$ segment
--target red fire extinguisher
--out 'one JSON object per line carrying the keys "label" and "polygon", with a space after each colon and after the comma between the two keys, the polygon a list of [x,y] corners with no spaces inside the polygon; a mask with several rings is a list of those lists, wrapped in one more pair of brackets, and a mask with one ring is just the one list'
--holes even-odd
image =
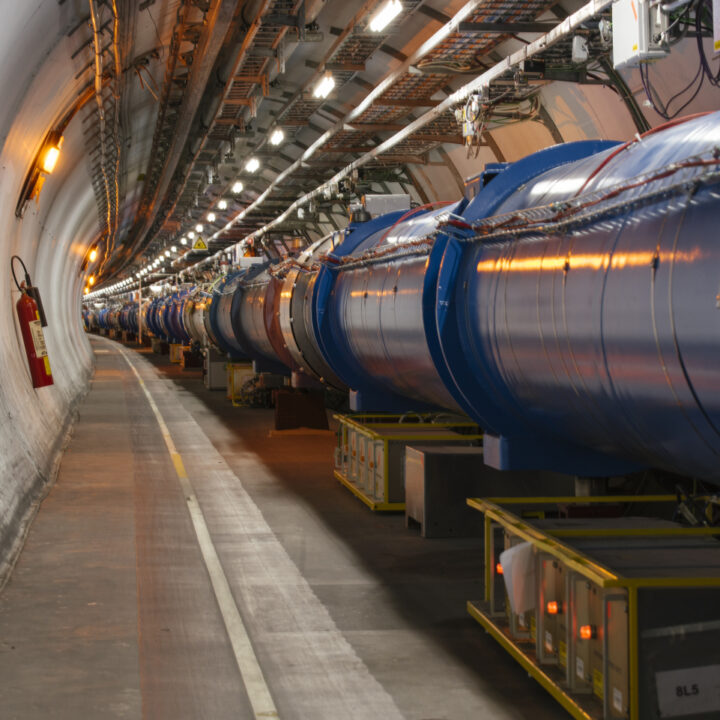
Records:
{"label": "red fire extinguisher", "polygon": [[25,271],[25,282],[18,284],[13,267],[13,276],[21,295],[17,302],[16,307],[34,389],[54,384],[42,328],[43,324],[39,305],[33,296],[39,297],[38,289],[32,286],[29,275],[22,260],[14,255],[12,261],[16,258],[21,262]]}

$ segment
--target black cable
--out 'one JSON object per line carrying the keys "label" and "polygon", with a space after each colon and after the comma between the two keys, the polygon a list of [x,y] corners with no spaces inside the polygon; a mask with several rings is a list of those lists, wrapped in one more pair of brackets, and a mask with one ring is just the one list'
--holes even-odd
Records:
{"label": "black cable", "polygon": [[700,62],[695,76],[686,88],[677,93],[669,99],[665,106],[669,114],[669,106],[672,102],[686,92],[697,80],[700,76],[700,81],[697,88],[693,94],[682,107],[679,108],[674,114],[670,116],[671,118],[675,117],[687,107],[696,97],[702,87],[705,77],[702,66]]}
{"label": "black cable", "polygon": [[11,269],[14,281],[18,290],[22,292],[22,288],[20,284],[17,280],[14,264],[16,259],[20,262],[23,268],[25,275],[25,282],[26,288],[32,285],[30,277],[27,269],[22,259],[16,255],[11,256]]}
{"label": "black cable", "polygon": [[669,42],[672,44],[679,42],[687,33],[690,23],[689,15],[694,3],[687,4],[682,12],[669,24],[665,32],[669,34],[674,27],[680,23],[684,24],[683,30],[674,38]]}
{"label": "black cable", "polygon": [[[651,82],[649,74],[649,68],[647,64],[640,64],[640,74],[643,87],[650,103],[655,111],[666,120],[670,120],[678,116],[682,111],[686,109],[699,93],[705,78],[703,67],[701,62],[695,75],[688,85],[674,95],[664,104]],[[689,99],[674,112],[671,115],[670,106],[672,102],[690,90],[698,80],[699,77],[700,81]]]}
{"label": "black cable", "polygon": [[720,67],[717,73],[713,73],[708,61],[703,44],[703,30],[702,17],[703,11],[707,11],[708,7],[708,0],[701,0],[696,10],[695,23],[696,39],[701,66],[710,83],[717,88],[720,84]]}

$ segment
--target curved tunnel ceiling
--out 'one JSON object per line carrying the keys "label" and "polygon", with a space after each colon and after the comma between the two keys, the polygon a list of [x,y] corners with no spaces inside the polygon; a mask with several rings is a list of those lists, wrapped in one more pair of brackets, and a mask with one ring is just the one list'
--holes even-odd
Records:
{"label": "curved tunnel ceiling", "polygon": [[[100,285],[128,277],[207,215],[220,198],[228,198],[229,206],[205,232],[218,250],[264,228],[288,206],[416,118],[421,117],[468,80],[537,37],[534,33],[459,33],[457,21],[542,22],[552,26],[584,4],[577,1],[555,3],[534,0],[512,3],[476,0],[451,2],[404,0],[401,14],[380,34],[366,27],[383,2],[345,3],[290,0],[137,0],[118,4],[115,19],[112,1],[46,0],[16,8],[4,28],[8,60],[0,71],[8,100],[0,117],[5,157],[11,156],[15,187],[5,189],[11,199],[46,136],[102,74],[106,136],[103,144],[97,100],[92,95],[68,124],[59,167],[46,181],[38,206],[30,203],[26,212],[81,223],[63,230],[75,236],[80,263],[89,244],[108,241],[107,263],[101,263]],[[475,174],[486,161],[512,160],[556,142],[593,137],[623,139],[637,131],[638,122],[605,77],[580,83],[531,80],[530,91],[514,89],[511,99],[535,97],[532,121],[515,124],[489,122],[476,157],[468,156],[453,116],[447,112],[367,166],[371,191],[408,191],[420,202],[459,197],[465,177]],[[677,48],[656,79],[657,91],[668,96],[697,61],[688,43]],[[343,222],[343,199],[327,207],[314,224],[295,225],[315,236]],[[661,121],[651,108],[643,107],[638,78],[627,72],[625,78],[648,127]],[[120,148],[117,176],[117,213],[107,230],[107,201],[113,206],[113,146]],[[325,100],[312,95],[324,75],[331,75],[337,85]],[[700,93],[687,111],[711,109],[716,103],[711,93]],[[268,142],[272,130],[281,128],[285,137],[277,148]],[[262,165],[255,174],[243,170],[249,157],[257,157]],[[86,191],[65,192],[59,187],[92,187],[94,204]],[[96,33],[102,47],[99,67],[94,52]],[[238,178],[245,184],[241,194],[229,190]],[[122,72],[115,77],[115,47]]]}

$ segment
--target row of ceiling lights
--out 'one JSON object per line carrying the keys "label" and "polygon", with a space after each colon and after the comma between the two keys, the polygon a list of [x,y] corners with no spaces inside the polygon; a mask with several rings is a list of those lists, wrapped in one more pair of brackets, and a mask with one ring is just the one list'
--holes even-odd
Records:
{"label": "row of ceiling lights", "polygon": [[[165,249],[156,259],[135,273],[135,278],[138,279],[151,272],[174,254],[178,253],[177,246],[172,245],[169,249]],[[186,246],[189,241],[194,241],[197,235],[201,235],[205,229],[203,223],[197,223],[193,230],[185,232],[179,240],[180,245]],[[255,173],[260,167],[260,161],[255,157],[250,157],[245,164],[245,170],[250,173]],[[269,140],[272,145],[278,146],[284,139],[284,132],[278,127],[272,134]],[[231,187],[231,193],[236,196],[245,189],[242,181],[236,180]],[[217,209],[221,211],[228,210],[228,201],[222,197],[217,204]],[[216,222],[217,217],[215,212],[211,211],[205,216],[208,223]],[[166,270],[162,267],[155,272],[163,272]]]}
{"label": "row of ceiling lights", "polygon": [[[154,261],[147,264],[135,273],[135,279],[127,278],[103,289],[103,293],[111,293],[123,290],[147,274],[155,272],[163,273],[166,269],[161,265],[174,254],[178,253],[177,246],[172,245],[169,249],[165,249]],[[373,32],[381,32],[401,13],[403,8],[400,0],[389,0],[371,20],[369,26]],[[313,97],[326,99],[335,87],[335,80],[331,72],[327,72],[320,78],[313,91]],[[275,128],[269,138],[270,145],[277,147],[282,143],[285,137],[284,131],[280,128]],[[186,232],[179,240],[181,245],[187,245],[189,240],[195,240],[195,232],[202,233],[204,228],[201,222],[195,226],[195,231]],[[245,170],[250,173],[255,173],[260,167],[260,161],[255,157],[250,157],[245,164]],[[236,180],[230,189],[235,196],[244,190],[244,185],[240,180]],[[223,198],[217,203],[217,208],[222,211],[226,210],[228,206],[227,200]],[[216,214],[211,211],[206,216],[208,222],[215,222]],[[94,277],[91,275],[88,281],[91,286],[94,282]],[[85,294],[90,296],[90,289],[86,285]]]}
{"label": "row of ceiling lights", "polygon": [[[135,272],[135,279],[129,277],[91,295],[90,288],[95,282],[94,276],[88,277],[88,285],[85,289],[85,295],[89,298],[94,296],[100,292],[110,294],[123,291],[145,275],[157,273],[164,273],[165,269],[162,265],[174,255],[178,255],[178,249],[175,244],[160,253],[156,259]],[[196,237],[196,232],[199,236],[205,229],[203,223],[197,223],[194,229],[186,232],[179,240],[181,245],[186,246],[189,241],[194,241]],[[282,129],[276,128],[268,139],[272,145],[277,146],[282,142],[285,136]],[[255,157],[250,157],[245,165],[245,170],[250,173],[255,173],[260,167],[260,161]],[[243,182],[237,179],[231,187],[231,192],[236,195],[242,192],[244,188]],[[217,209],[221,211],[228,210],[228,201],[222,197],[217,204]],[[211,223],[217,219],[216,212],[210,211],[206,216],[206,220]]]}
{"label": "row of ceiling lights", "polygon": [[[403,8],[400,0],[389,0],[371,20],[369,26],[372,31],[381,32],[402,12]],[[327,98],[334,88],[336,84],[334,77],[329,70],[320,78],[313,91],[313,96],[322,99]],[[285,137],[284,131],[280,128],[275,128],[270,135],[269,140],[271,145],[278,146],[282,143]],[[255,157],[250,157],[245,164],[245,171],[252,173],[256,172],[260,166],[259,160]],[[243,189],[243,184],[238,179],[231,188],[232,194],[239,194]],[[218,204],[218,209],[225,210],[228,203],[223,199]],[[209,222],[214,222],[215,214],[211,212],[207,217]],[[180,238],[181,245],[187,244],[186,236]],[[202,232],[202,224],[195,227],[198,232]],[[194,233],[187,233],[187,237],[194,238]],[[140,274],[135,275],[139,278]]]}

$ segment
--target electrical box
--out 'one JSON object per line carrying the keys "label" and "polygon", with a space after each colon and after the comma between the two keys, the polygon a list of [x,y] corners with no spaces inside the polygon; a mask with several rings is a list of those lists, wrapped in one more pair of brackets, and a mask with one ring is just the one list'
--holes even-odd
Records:
{"label": "electrical box", "polygon": [[368,194],[363,196],[362,200],[364,208],[373,218],[381,216],[390,212],[410,210],[411,205],[411,199],[409,194],[386,194],[372,195]]}
{"label": "electrical box", "polygon": [[538,486],[542,486],[547,494],[568,495],[574,493],[574,477],[546,472],[503,472],[485,465],[482,447],[464,447],[456,445],[407,446],[405,452],[405,509],[406,527],[413,521],[420,525],[422,538],[474,536],[482,533],[476,512],[466,502],[467,497],[512,496],[527,496]]}
{"label": "electrical box", "polygon": [[217,389],[226,389],[227,385],[227,373],[226,366],[227,360],[226,356],[208,347],[203,349],[203,379],[206,389],[212,390]]}
{"label": "electrical box", "polygon": [[468,446],[477,445],[481,438],[476,425],[470,422],[402,422],[404,416],[381,415],[337,415],[333,417],[339,423],[334,476],[373,510],[386,511],[405,510],[405,453],[407,445],[443,445]]}
{"label": "electrical box", "polygon": [[642,63],[656,60],[665,57],[669,51],[665,36],[668,25],[668,15],[662,12],[660,3],[654,3],[649,0],[617,0],[612,6],[613,50],[613,63],[615,68],[636,67]]}

